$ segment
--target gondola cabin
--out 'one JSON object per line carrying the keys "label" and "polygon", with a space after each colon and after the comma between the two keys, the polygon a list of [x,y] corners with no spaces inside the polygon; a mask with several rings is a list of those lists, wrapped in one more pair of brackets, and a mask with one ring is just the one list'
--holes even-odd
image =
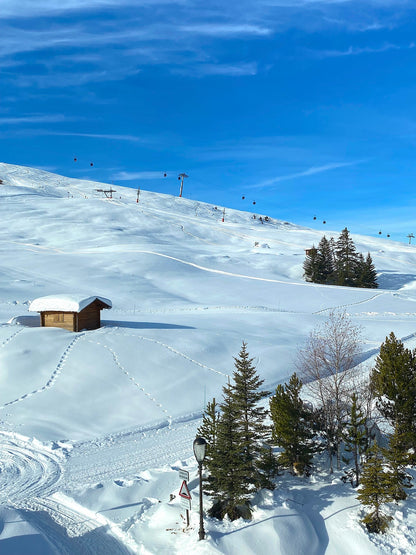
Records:
{"label": "gondola cabin", "polygon": [[52,295],[35,299],[29,306],[29,311],[40,313],[40,323],[41,327],[57,327],[76,332],[96,329],[101,326],[101,309],[111,309],[112,305],[110,300],[102,297],[94,296],[85,298],[78,295]]}

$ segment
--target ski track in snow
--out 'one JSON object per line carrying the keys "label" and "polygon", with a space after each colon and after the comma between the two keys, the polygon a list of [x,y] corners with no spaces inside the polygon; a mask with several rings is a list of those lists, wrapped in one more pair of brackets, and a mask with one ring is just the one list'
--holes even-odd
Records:
{"label": "ski track in snow", "polygon": [[[127,555],[134,552],[123,542],[132,543],[126,536],[121,542],[109,532],[114,526],[101,515],[94,514],[84,509],[73,502],[66,504],[64,496],[53,496],[48,498],[34,499],[22,504],[19,509],[23,514],[24,518],[48,538],[60,555],[74,555],[75,553],[85,555]],[[120,531],[117,535],[121,535]]]}
{"label": "ski track in snow", "polygon": [[49,379],[44,386],[23,395],[19,397],[0,406],[0,410],[4,409],[9,406],[20,402],[32,396],[43,392],[47,390],[52,387],[58,378],[66,362],[66,360],[70,352],[78,340],[79,341],[86,334],[80,333],[70,342],[64,351],[56,367],[52,373]]}
{"label": "ski track in snow", "polygon": [[[136,472],[155,466],[172,463],[172,455],[175,451],[169,432],[161,433],[159,441],[154,444],[154,435],[159,433],[160,429],[155,429],[152,434],[131,432],[107,437],[101,442],[84,442],[79,449],[75,449],[75,459],[76,463],[68,466],[69,456],[63,449],[51,449],[40,442],[10,433],[0,432],[0,504],[14,508],[23,513],[24,517],[50,541],[60,555],[77,553],[96,555],[125,555],[137,550],[127,547],[134,543],[114,525],[102,516],[88,511],[60,493],[64,488],[72,490],[82,484],[88,486],[96,480],[122,478],[126,476],[134,476]],[[187,452],[191,444],[190,438],[195,435],[195,426],[183,422],[176,427],[175,441],[180,442],[181,437],[185,435]],[[148,441],[147,449],[137,448],[137,442],[141,448],[140,438]],[[188,427],[189,433],[182,433]]]}
{"label": "ski track in snow", "polygon": [[[108,350],[112,357],[115,364],[140,391],[156,404],[156,405],[164,414],[170,425],[173,418],[153,394],[147,391],[125,367],[120,361],[118,356],[114,349],[102,342],[96,340],[88,339],[87,342],[98,345]],[[177,355],[202,368],[210,371],[227,378],[230,376],[220,371],[210,367],[198,361],[179,351],[173,347],[158,340],[140,335],[136,335],[129,333],[116,333],[113,331],[120,328],[111,328],[111,336],[116,335],[124,337],[131,337],[136,340],[137,339],[154,343],[163,347]]]}
{"label": "ski track in snow", "polygon": [[[131,337],[135,339],[139,339],[145,341],[151,342],[161,346],[177,355],[182,357],[192,363],[200,367],[227,378],[229,377],[229,375],[206,365],[190,357],[184,353],[167,344],[153,338],[143,336],[139,335],[135,335],[127,333],[118,333],[125,337]],[[119,328],[111,328],[114,329],[121,329]]]}
{"label": "ski track in snow", "polygon": [[366,303],[371,301],[378,297],[386,294],[386,291],[382,291],[375,294],[368,298],[346,304],[329,307],[313,312],[311,313],[316,315],[321,314],[328,311],[339,310],[343,308],[347,308],[353,306]]}
{"label": "ski track in snow", "polygon": [[65,458],[62,452],[53,452],[39,442],[29,440],[14,434],[0,432],[0,503],[16,506],[22,501],[42,495],[47,496],[59,489],[64,471]]}
{"label": "ski track in snow", "polygon": [[110,347],[98,341],[88,340],[88,342],[99,345],[103,347],[110,352],[114,361],[117,366],[128,378],[132,383],[152,401],[156,404],[156,406],[162,410],[162,412],[166,414],[169,422],[172,420],[172,416],[168,414],[167,410],[163,408],[162,404],[158,402],[156,398],[151,394],[144,389],[141,385],[126,369],[121,363],[115,351]]}
{"label": "ski track in snow", "polygon": [[95,440],[75,443],[68,458],[65,477],[65,487],[70,491],[82,487],[87,487],[104,481],[120,479],[137,479],[139,473],[150,468],[159,468],[172,464],[179,459],[186,459],[192,456],[192,445],[197,429],[200,424],[202,415],[200,413],[196,415],[190,415],[188,420],[172,423],[168,425],[159,424],[143,432],[139,429],[111,435]]}

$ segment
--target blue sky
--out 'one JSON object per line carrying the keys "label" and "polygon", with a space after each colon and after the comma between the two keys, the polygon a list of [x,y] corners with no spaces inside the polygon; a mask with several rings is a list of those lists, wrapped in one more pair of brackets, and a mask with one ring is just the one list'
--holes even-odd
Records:
{"label": "blue sky", "polygon": [[37,167],[65,175],[178,195],[178,173],[187,172],[184,197],[268,215],[312,227],[340,230],[346,226],[353,232],[407,241],[406,235],[416,232],[414,203],[416,179],[416,1],[384,0],[245,0],[225,2],[217,0],[0,0],[0,77],[0,161]]}

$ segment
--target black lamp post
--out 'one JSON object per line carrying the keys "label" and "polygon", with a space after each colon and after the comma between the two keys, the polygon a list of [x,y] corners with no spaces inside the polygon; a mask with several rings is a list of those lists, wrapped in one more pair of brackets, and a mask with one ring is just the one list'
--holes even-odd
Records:
{"label": "black lamp post", "polygon": [[203,519],[203,508],[202,485],[202,464],[205,458],[206,451],[206,447],[207,443],[205,439],[201,437],[197,437],[193,443],[193,449],[195,457],[198,463],[199,471],[199,503],[200,519],[199,536],[199,540],[205,539],[205,533]]}

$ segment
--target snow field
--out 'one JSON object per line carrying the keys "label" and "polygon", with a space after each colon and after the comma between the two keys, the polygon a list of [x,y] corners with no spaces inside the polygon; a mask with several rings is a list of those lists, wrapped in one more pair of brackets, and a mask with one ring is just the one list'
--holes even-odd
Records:
{"label": "snow field", "polygon": [[[206,518],[207,540],[198,543],[198,484],[192,444],[206,402],[215,397],[220,403],[222,387],[234,370],[233,361],[244,339],[268,390],[287,380],[295,368],[296,354],[312,329],[325,321],[330,310],[343,308],[364,331],[363,373],[368,372],[383,340],[392,330],[410,348],[415,348],[416,282],[416,247],[381,239],[352,235],[359,251],[370,252],[380,275],[381,290],[364,290],[307,284],[302,280],[304,249],[318,243],[323,233],[276,220],[263,225],[248,213],[226,210],[226,221],[221,223],[222,209],[196,202],[143,191],[137,206],[136,191],[118,186],[114,200],[106,200],[95,193],[100,184],[61,177],[42,171],[0,164],[0,213],[6,234],[0,240],[0,423],[0,551],[52,554],[112,554],[135,552],[145,554],[203,554],[352,555],[416,553],[414,500],[387,509],[395,516],[391,531],[383,537],[369,537],[359,523],[361,511],[351,487],[321,471],[309,480],[283,476],[274,492],[260,492],[254,501],[254,521],[219,522]],[[102,312],[102,329],[75,334],[60,329],[40,328],[38,316],[30,316],[26,308],[35,297],[73,292],[110,298],[114,309]],[[192,498],[191,527],[184,530],[184,513],[177,496],[179,489],[178,468],[189,469]],[[340,231],[325,230],[326,235],[337,237]]]}

